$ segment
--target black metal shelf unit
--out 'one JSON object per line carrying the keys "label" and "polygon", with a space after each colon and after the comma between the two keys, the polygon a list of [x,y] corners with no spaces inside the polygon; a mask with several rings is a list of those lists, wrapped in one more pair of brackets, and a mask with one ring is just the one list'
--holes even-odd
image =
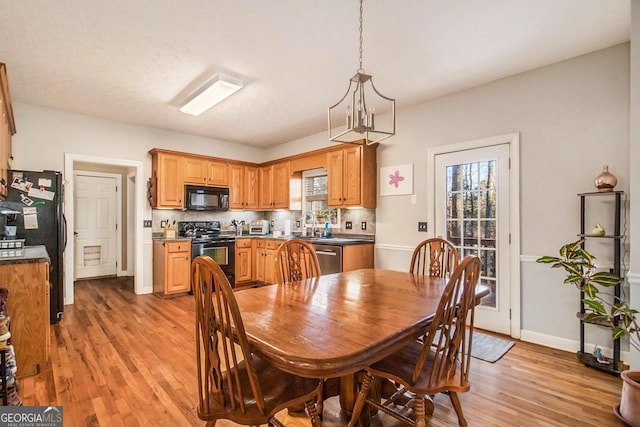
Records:
{"label": "black metal shelf unit", "polygon": [[[578,236],[585,240],[582,245],[584,248],[587,239],[611,239],[612,243],[614,256],[613,265],[611,272],[619,276],[621,275],[621,248],[623,236],[621,234],[621,201],[624,191],[611,191],[607,192],[591,192],[577,194],[580,198],[580,233]],[[586,233],[585,229],[586,199],[593,196],[596,197],[615,197],[614,230],[613,234],[600,236]],[[620,339],[613,339],[613,357],[608,359],[609,364],[599,363],[593,355],[585,351],[585,324],[597,325],[601,327],[606,325],[584,321],[585,307],[582,301],[584,298],[584,293],[580,292],[580,311],[577,316],[580,320],[580,349],[577,354],[578,359],[586,365],[614,375],[618,375],[625,369],[629,369],[620,360]],[[613,289],[615,297],[620,297],[621,293],[621,285],[617,284]],[[614,318],[614,325],[618,324],[618,318]]]}

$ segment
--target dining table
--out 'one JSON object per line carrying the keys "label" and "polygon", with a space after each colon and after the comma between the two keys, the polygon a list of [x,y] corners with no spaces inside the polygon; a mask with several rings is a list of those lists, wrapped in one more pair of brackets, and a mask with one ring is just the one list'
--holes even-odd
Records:
{"label": "dining table", "polygon": [[[355,398],[354,374],[405,346],[425,333],[432,320],[448,279],[384,269],[369,268],[325,275],[293,282],[236,290],[235,295],[249,342],[256,355],[284,371],[301,376],[326,379],[341,378],[340,401],[344,409],[349,410]],[[490,292],[488,287],[478,284],[476,288],[476,303]]]}

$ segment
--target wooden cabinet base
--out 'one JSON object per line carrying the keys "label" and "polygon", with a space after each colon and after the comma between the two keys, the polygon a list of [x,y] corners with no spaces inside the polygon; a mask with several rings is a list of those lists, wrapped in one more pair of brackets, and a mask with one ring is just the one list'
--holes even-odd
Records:
{"label": "wooden cabinet base", "polygon": [[153,289],[155,294],[163,297],[183,295],[187,294],[190,290],[191,242],[186,240],[177,241],[163,240],[155,240],[153,246]]}
{"label": "wooden cabinet base", "polygon": [[45,364],[48,360],[50,347],[49,302],[49,265],[46,261],[37,263],[25,263],[0,265],[0,286],[9,289],[8,306],[10,320],[11,342],[15,350],[16,363],[18,367],[17,378],[38,374],[40,366]]}

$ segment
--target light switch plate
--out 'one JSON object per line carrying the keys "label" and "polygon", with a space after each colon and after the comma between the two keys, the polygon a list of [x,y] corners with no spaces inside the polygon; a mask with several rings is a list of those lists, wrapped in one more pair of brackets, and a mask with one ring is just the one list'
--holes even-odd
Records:
{"label": "light switch plate", "polygon": [[362,221],[361,224],[361,228],[362,230],[366,230],[367,226],[367,223],[364,221]]}
{"label": "light switch plate", "polygon": [[143,228],[151,228],[152,226],[152,220],[143,220]]}
{"label": "light switch plate", "polygon": [[427,232],[427,222],[418,222],[418,232]]}
{"label": "light switch plate", "polygon": [[352,221],[346,221],[345,224],[345,228],[350,230],[351,228],[352,230],[353,226]]}

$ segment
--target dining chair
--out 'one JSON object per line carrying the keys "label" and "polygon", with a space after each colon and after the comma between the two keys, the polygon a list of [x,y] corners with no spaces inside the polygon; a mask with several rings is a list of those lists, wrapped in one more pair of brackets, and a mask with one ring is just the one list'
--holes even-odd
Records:
{"label": "dining chair", "polygon": [[[309,242],[299,239],[294,238],[284,242],[278,247],[275,258],[277,270],[278,270],[279,283],[283,284],[320,276],[321,272],[318,259],[314,248]],[[322,379],[323,386],[318,401],[318,414],[322,418],[323,408],[323,401],[330,393],[328,389],[333,385],[328,384],[327,379]],[[309,294],[312,296],[315,283],[306,283],[300,286],[305,286],[309,287]]]}
{"label": "dining chair", "polygon": [[285,283],[302,280],[313,277],[319,277],[321,273],[317,256],[313,247],[310,243],[300,239],[289,239],[281,244],[278,248],[276,254],[276,263],[278,271],[279,283]]}
{"label": "dining chair", "polygon": [[282,371],[251,353],[242,318],[232,289],[226,276],[218,265],[209,256],[198,256],[192,263],[192,277],[195,300],[196,338],[196,350],[198,371],[199,401],[196,414],[209,427],[213,427],[218,419],[228,419],[241,425],[258,425],[265,424],[283,426],[274,416],[287,407],[304,405],[314,427],[322,425],[317,413],[316,404],[322,383],[318,380],[299,377]]}
{"label": "dining chair", "polygon": [[439,238],[430,238],[419,243],[414,250],[411,261],[409,272],[416,274],[426,275],[436,277],[446,277],[450,275],[458,264],[459,255],[457,250],[449,241]]}
{"label": "dining chair", "polygon": [[[475,301],[475,287],[478,281],[480,270],[479,257],[467,256],[455,269],[448,281],[433,319],[422,342],[416,341],[398,351],[368,367],[355,403],[349,427],[355,426],[366,403],[406,423],[422,427],[426,426],[426,407],[433,408],[432,396],[438,393],[447,393],[458,418],[459,426],[467,425],[457,393],[470,390],[469,375],[470,357]],[[370,396],[371,386],[376,377],[396,384],[396,392],[383,402]],[[408,416],[406,399],[407,391],[411,395],[415,420]],[[363,416],[369,416],[370,411],[365,410]]]}

